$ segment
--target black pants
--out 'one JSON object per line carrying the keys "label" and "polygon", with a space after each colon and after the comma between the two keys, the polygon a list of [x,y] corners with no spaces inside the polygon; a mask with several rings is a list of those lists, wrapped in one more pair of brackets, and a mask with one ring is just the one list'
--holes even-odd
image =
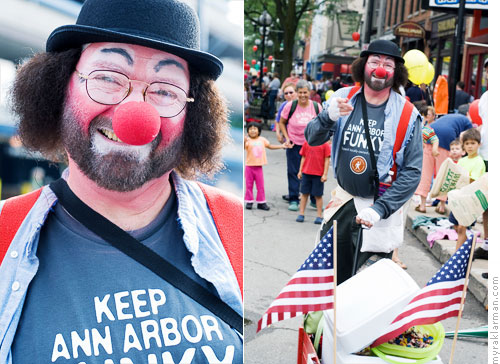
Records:
{"label": "black pants", "polygon": [[[337,284],[340,284],[351,277],[354,263],[354,258],[357,236],[361,231],[360,226],[355,223],[355,217],[357,213],[353,200],[352,199],[341,207],[327,223],[323,227],[320,234],[322,239],[332,226],[334,220],[337,220]],[[389,253],[359,252],[356,270],[364,264],[372,255],[376,254],[385,258],[391,258],[393,252]],[[362,239],[359,248],[361,248]]]}

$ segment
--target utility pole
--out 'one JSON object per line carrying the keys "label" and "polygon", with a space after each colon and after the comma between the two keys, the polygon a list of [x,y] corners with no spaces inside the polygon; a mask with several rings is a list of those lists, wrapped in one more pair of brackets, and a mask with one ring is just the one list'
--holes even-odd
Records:
{"label": "utility pole", "polygon": [[458,64],[459,60],[459,56],[461,48],[464,43],[463,38],[463,27],[465,15],[465,6],[466,0],[460,0],[458,11],[458,21],[455,30],[455,34],[454,41],[452,45],[452,57],[450,62],[449,93],[449,99],[448,112],[453,114],[455,103],[456,87],[459,77],[459,69]]}
{"label": "utility pole", "polygon": [[377,22],[377,38],[379,39],[382,35],[384,31],[385,18],[386,10],[386,0],[380,0],[379,9],[379,14]]}
{"label": "utility pole", "polygon": [[373,19],[374,5],[375,0],[368,0],[368,4],[367,8],[368,8],[365,26],[363,43],[368,44],[370,43],[371,37],[371,32]]}

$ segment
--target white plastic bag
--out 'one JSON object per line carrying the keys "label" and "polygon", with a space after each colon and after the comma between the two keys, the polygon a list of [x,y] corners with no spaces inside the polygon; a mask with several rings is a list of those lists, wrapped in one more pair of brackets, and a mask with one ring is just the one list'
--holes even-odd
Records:
{"label": "white plastic bag", "polygon": [[452,161],[454,160],[447,158],[441,165],[433,184],[430,194],[432,198],[446,196],[449,191],[460,188],[468,184],[469,184],[469,173],[463,168],[457,164]]}
{"label": "white plastic bag", "polygon": [[488,207],[488,173],[485,173],[482,177],[470,184],[460,189],[448,192],[448,204],[454,216],[461,226],[470,226]]}
{"label": "white plastic bag", "polygon": [[[404,210],[405,204],[403,206],[386,219],[382,219],[373,226],[372,228],[363,230],[363,235],[361,252],[377,252],[388,253],[401,246],[404,239]],[[363,208],[370,207],[373,203],[373,199],[354,197],[354,201],[356,209],[359,213]]]}

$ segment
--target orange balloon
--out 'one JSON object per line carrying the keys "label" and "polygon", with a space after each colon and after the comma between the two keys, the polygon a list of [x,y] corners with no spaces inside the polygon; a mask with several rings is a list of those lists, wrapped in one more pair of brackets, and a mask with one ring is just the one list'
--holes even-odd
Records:
{"label": "orange balloon", "polygon": [[479,126],[480,125],[482,125],[482,119],[479,114],[479,110],[478,106],[479,104],[479,99],[475,99],[469,106],[469,113],[473,123]]}
{"label": "orange balloon", "polygon": [[433,96],[436,114],[440,115],[448,113],[448,104],[449,100],[448,89],[448,84],[447,79],[443,75],[439,75],[437,79],[435,84]]}

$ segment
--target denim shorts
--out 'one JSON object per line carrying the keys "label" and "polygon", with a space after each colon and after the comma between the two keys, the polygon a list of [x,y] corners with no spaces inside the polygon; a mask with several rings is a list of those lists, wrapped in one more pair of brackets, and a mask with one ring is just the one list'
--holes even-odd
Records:
{"label": "denim shorts", "polygon": [[304,194],[309,194],[316,197],[322,197],[324,190],[324,182],[321,182],[321,176],[311,175],[303,173],[300,188],[300,192]]}

